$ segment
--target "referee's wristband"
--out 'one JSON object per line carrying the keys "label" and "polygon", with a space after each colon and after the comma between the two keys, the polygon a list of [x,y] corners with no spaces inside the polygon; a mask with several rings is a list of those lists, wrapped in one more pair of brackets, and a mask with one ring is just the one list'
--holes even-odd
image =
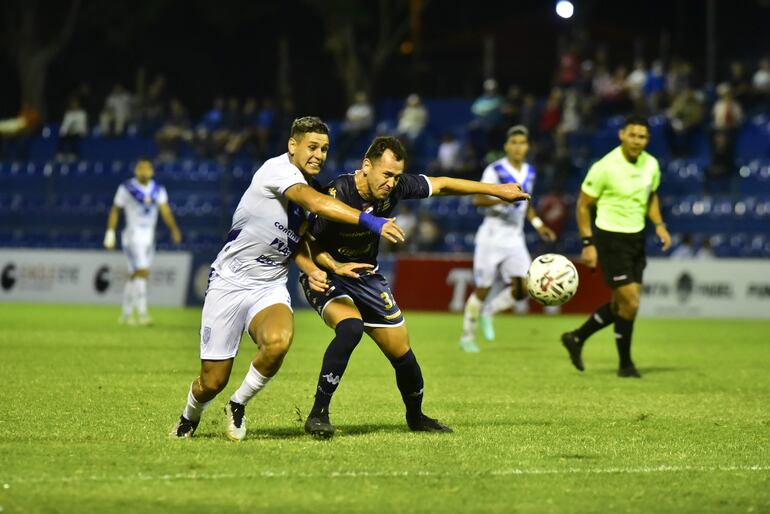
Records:
{"label": "referee's wristband", "polygon": [[588,236],[590,237],[583,237],[582,239],[582,243],[583,247],[586,247],[594,245],[594,241],[592,236]]}

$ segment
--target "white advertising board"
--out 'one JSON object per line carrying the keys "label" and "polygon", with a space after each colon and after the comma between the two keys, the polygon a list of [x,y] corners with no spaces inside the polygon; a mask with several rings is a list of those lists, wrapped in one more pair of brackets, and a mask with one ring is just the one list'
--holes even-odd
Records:
{"label": "white advertising board", "polygon": [[[122,252],[65,250],[51,249],[0,249],[0,302],[63,303],[120,304],[125,283],[128,277],[127,261]],[[185,304],[191,264],[191,254],[184,252],[157,252],[155,256],[149,281],[148,290],[151,305],[181,306]]]}
{"label": "white advertising board", "polygon": [[671,317],[770,318],[770,259],[695,259],[681,260],[649,258],[644,274],[639,316]]}

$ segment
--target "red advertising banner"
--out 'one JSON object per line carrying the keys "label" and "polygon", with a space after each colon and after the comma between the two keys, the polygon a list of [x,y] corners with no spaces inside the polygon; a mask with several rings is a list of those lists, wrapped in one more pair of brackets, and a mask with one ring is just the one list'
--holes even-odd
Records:
{"label": "red advertising banner", "polygon": [[[393,285],[394,295],[401,309],[412,310],[461,311],[466,300],[473,289],[472,258],[452,256],[444,258],[436,255],[414,256],[399,256],[396,262]],[[560,309],[564,313],[590,313],[609,299],[611,291],[604,283],[600,272],[591,270],[580,263],[575,263],[579,274],[579,286],[576,295]],[[530,299],[530,312],[542,312],[542,306]]]}

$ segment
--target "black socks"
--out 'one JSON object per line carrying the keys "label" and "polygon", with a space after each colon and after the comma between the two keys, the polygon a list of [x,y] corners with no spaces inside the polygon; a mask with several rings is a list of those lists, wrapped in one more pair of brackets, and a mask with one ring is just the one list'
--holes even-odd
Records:
{"label": "black socks", "polygon": [[330,343],[324,355],[321,371],[319,376],[314,405],[311,412],[317,412],[321,410],[328,410],[331,399],[338,386],[353,351],[359,342],[363,334],[363,323],[361,319],[349,318],[338,323],[335,329],[336,336]]}
{"label": "black socks", "polygon": [[572,333],[578,338],[578,342],[582,345],[586,339],[596,332],[611,324],[616,320],[616,316],[612,312],[610,303],[607,303],[596,310],[586,321],[580,328]]}
{"label": "black socks", "polygon": [[410,348],[407,353],[400,357],[395,359],[391,359],[391,363],[395,371],[397,384],[406,408],[407,417],[415,417],[421,415],[421,407],[423,396],[424,383],[420,367],[413,352]]}
{"label": "black socks", "polygon": [[620,368],[625,368],[633,365],[631,358],[631,343],[634,320],[628,320],[616,315],[615,320],[615,336],[617,349],[619,357],[619,364]]}

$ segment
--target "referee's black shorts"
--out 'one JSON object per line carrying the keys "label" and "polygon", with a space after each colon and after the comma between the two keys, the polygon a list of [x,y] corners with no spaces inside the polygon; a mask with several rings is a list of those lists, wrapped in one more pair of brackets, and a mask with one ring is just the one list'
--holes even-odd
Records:
{"label": "referee's black shorts", "polygon": [[646,266],[645,241],[644,231],[636,233],[624,233],[604,231],[596,228],[593,236],[598,255],[598,259],[605,281],[609,287],[614,289],[621,286],[632,283],[642,283],[643,270]]}

